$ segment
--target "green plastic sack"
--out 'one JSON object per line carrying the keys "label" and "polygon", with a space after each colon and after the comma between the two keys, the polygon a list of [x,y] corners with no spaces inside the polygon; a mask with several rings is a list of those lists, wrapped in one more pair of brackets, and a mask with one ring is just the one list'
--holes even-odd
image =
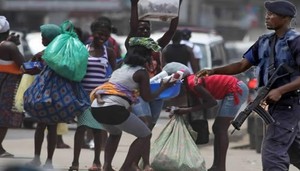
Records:
{"label": "green plastic sack", "polygon": [[206,171],[205,161],[186,127],[183,117],[175,115],[168,123],[154,142],[151,149],[150,154],[150,160],[152,168],[156,171]]}
{"label": "green plastic sack", "polygon": [[50,68],[63,77],[73,81],[81,81],[86,73],[87,67],[87,63],[89,54],[85,46],[79,39],[74,29],[74,25],[69,21],[66,21],[61,25],[62,29],[62,34],[58,35],[46,48],[42,57],[42,58],[47,64]]}

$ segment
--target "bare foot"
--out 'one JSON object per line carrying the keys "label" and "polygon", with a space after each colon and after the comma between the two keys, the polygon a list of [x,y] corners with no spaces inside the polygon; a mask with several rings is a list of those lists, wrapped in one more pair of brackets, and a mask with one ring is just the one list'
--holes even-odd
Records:
{"label": "bare foot", "polygon": [[88,171],[101,171],[102,169],[101,170],[102,166],[101,164],[97,164],[93,163],[92,167],[89,168]]}
{"label": "bare foot", "polygon": [[25,164],[28,166],[38,167],[42,164],[41,163],[40,159],[35,159],[37,158],[34,159],[31,161]]}
{"label": "bare foot", "polygon": [[142,171],[154,171],[152,167],[150,165],[146,165],[145,167],[144,165],[144,170]]}

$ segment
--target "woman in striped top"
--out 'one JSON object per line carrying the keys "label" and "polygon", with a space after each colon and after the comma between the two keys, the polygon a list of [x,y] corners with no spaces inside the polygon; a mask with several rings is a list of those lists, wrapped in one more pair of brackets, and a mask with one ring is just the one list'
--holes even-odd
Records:
{"label": "woman in striped top", "polygon": [[[112,25],[105,20],[95,20],[91,25],[91,30],[93,38],[93,41],[89,44],[87,46],[89,53],[87,72],[82,82],[84,89],[89,93],[94,89],[108,81],[109,77],[107,75],[107,69],[110,65],[114,71],[116,64],[116,58],[113,49],[106,46],[104,44],[110,36]],[[73,157],[72,166],[68,169],[71,171],[75,170],[79,170],[79,157],[82,146],[84,139],[84,135],[87,128],[91,128],[93,132],[95,146],[94,147],[94,157],[93,164],[91,168],[88,169],[91,171],[100,171],[102,166],[100,161],[101,143],[101,135],[107,132],[103,131],[101,126],[93,117],[89,109],[82,114],[83,115],[78,116],[78,123],[76,131],[74,137],[74,153]]]}

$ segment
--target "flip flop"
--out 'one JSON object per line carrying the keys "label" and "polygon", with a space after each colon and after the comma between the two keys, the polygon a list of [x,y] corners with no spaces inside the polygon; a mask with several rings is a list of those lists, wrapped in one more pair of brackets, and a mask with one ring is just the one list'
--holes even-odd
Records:
{"label": "flip flop", "polygon": [[0,158],[13,158],[14,156],[14,155],[5,151],[6,152],[4,152],[0,154]]}

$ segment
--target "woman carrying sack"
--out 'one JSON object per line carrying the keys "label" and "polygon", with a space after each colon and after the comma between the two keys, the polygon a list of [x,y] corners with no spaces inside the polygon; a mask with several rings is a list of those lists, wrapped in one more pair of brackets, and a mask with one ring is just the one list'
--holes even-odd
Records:
{"label": "woman carrying sack", "polygon": [[[49,67],[47,61],[44,61],[45,66],[39,75],[37,75],[33,83],[24,93],[24,109],[30,116],[37,120],[38,124],[35,133],[35,140],[34,159],[27,165],[36,166],[40,166],[41,162],[40,157],[42,144],[43,142],[45,129],[47,128],[48,132],[48,151],[47,158],[44,167],[46,169],[53,169],[52,158],[56,147],[57,139],[57,124],[60,123],[69,122],[73,120],[75,116],[80,114],[89,107],[90,103],[87,95],[79,82],[72,81],[59,75],[56,71]],[[60,51],[61,49],[61,41],[66,41],[61,39],[67,37],[69,38],[71,42],[76,43],[76,33],[75,36],[71,30],[69,35],[65,30],[66,35],[61,37],[61,27],[51,24],[47,24],[40,27],[42,35],[42,44],[48,47],[43,51],[35,55],[36,60],[43,60],[45,55],[49,57],[48,53],[55,54],[61,53],[61,55],[66,53]],[[75,47],[69,44],[69,50]],[[51,52],[47,49],[51,44]],[[72,59],[71,57],[69,62],[72,63]],[[76,59],[76,56],[72,57]]]}
{"label": "woman carrying sack", "polygon": [[[247,86],[244,82],[239,80],[235,76],[221,75],[213,75],[200,78],[195,80],[195,75],[194,74],[187,76],[184,80],[186,83],[186,87],[188,92],[199,98],[203,101],[207,100],[203,94],[204,93],[199,92],[197,87],[201,85],[217,100],[219,100],[219,110],[216,116],[212,129],[215,136],[214,141],[214,159],[213,164],[209,171],[226,170],[226,156],[229,143],[228,134],[228,129],[232,121],[243,103],[247,100],[249,91]],[[208,105],[204,105],[200,103],[200,104],[195,106],[189,107],[180,107],[174,110],[174,114],[187,114],[191,112],[199,110],[208,108]]]}

